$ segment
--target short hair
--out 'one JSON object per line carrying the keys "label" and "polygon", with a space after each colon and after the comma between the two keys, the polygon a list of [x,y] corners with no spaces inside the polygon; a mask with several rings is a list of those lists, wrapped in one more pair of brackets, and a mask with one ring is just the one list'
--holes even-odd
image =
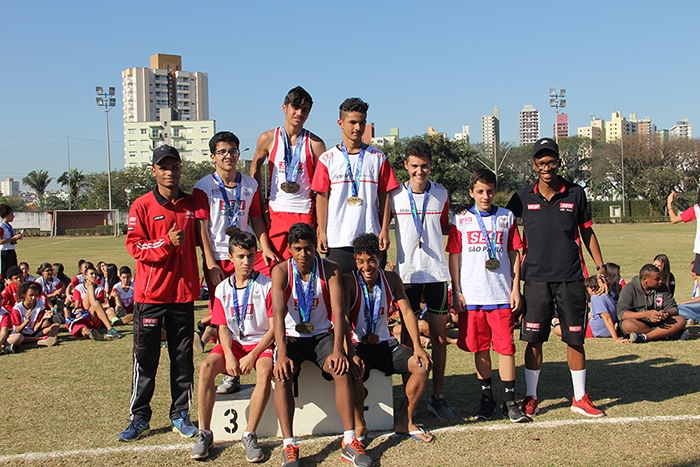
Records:
{"label": "short hair", "polygon": [[79,259],[81,260],[78,260],[78,267],[79,269],[83,266],[82,265],[86,263],[87,261],[83,259]]}
{"label": "short hair", "polygon": [[53,266],[51,263],[45,262],[38,267],[38,268],[36,272],[39,275],[41,275],[45,269],[51,269],[53,272]]}
{"label": "short hair", "polygon": [[312,227],[308,224],[304,223],[296,223],[290,227],[288,235],[288,243],[290,246],[297,243],[301,240],[305,240],[310,242],[315,245],[317,241],[316,233]]}
{"label": "short hair", "polygon": [[429,145],[424,141],[419,139],[415,139],[408,142],[405,151],[406,159],[410,156],[414,156],[426,159],[432,162],[432,158],[431,149]]}
{"label": "short hair", "polygon": [[255,235],[251,233],[232,226],[232,227],[227,228],[226,233],[229,237],[228,250],[230,254],[235,246],[249,251],[252,247],[257,249],[257,243]]}
{"label": "short hair", "polygon": [[236,146],[238,148],[240,148],[240,140],[236,135],[231,132],[226,131],[222,131],[217,133],[210,139],[209,143],[209,147],[211,154],[215,153],[216,149],[218,143],[222,142],[226,142]]}
{"label": "short hair", "polygon": [[356,255],[364,254],[365,253],[371,256],[375,256],[379,257],[381,253],[379,245],[379,240],[377,236],[373,233],[364,233],[359,236],[353,240],[352,244],[353,248],[353,253]]}
{"label": "short hair", "polygon": [[131,275],[132,273],[131,269],[127,266],[121,266],[119,270],[119,275],[126,274],[127,274]]}
{"label": "short hair", "polygon": [[12,266],[8,268],[6,272],[7,278],[11,278],[16,276],[20,276],[20,278],[23,274],[21,270],[18,266]]}
{"label": "short hair", "polygon": [[342,120],[344,114],[352,112],[358,112],[366,114],[370,105],[361,99],[356,97],[352,98],[348,98],[340,105],[339,110],[340,110],[339,115]]}
{"label": "short hair", "polygon": [[290,105],[295,108],[300,108],[304,103],[308,103],[310,109],[314,103],[311,96],[302,86],[297,86],[289,91],[285,97],[284,101],[284,105]]}
{"label": "short hair", "polygon": [[38,293],[36,294],[41,294],[42,290],[41,286],[37,283],[32,281],[25,281],[20,285],[18,289],[17,296],[19,300],[23,300],[25,298],[26,294],[29,290],[34,289]]}
{"label": "short hair", "polygon": [[28,262],[26,262],[22,261],[24,262],[20,262],[19,261],[18,266],[22,267],[20,266],[26,266],[28,270],[29,269],[29,265]]}
{"label": "short hair", "polygon": [[639,275],[640,279],[648,276],[654,273],[660,273],[660,270],[654,265],[650,263],[643,265],[639,272]]}
{"label": "short hair", "polygon": [[477,182],[479,182],[491,185],[496,186],[497,182],[495,174],[491,170],[484,168],[478,168],[471,174],[469,183],[470,189],[473,189]]}
{"label": "short hair", "polygon": [[85,271],[85,273],[90,270],[96,271],[97,273],[97,270],[94,264],[90,262],[86,261],[85,263],[86,265],[84,273]]}
{"label": "short hair", "polygon": [[8,216],[14,211],[12,207],[10,205],[6,204],[2,203],[4,204],[0,204],[0,218],[4,218]]}

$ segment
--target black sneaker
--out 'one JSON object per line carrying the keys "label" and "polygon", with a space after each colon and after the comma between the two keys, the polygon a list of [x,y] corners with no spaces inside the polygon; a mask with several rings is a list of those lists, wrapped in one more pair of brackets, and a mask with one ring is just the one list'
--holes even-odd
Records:
{"label": "black sneaker", "polygon": [[474,416],[474,420],[491,420],[496,408],[496,404],[495,400],[487,397],[482,397],[480,402],[480,406]]}
{"label": "black sneaker", "polygon": [[635,344],[642,343],[646,343],[647,341],[647,336],[644,334],[639,334],[634,332],[630,332],[629,339],[630,343],[637,343]]}
{"label": "black sneaker", "polygon": [[515,401],[509,401],[504,403],[502,407],[503,413],[503,417],[509,420],[514,423],[524,423],[532,421],[532,420],[529,416],[522,412],[518,405]]}

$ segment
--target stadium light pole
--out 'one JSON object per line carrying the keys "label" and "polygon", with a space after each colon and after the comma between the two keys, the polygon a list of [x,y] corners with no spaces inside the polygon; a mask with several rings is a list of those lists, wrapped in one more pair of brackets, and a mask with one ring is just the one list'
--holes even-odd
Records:
{"label": "stadium light pole", "polygon": [[550,107],[554,108],[556,115],[554,127],[555,139],[558,145],[558,118],[559,110],[566,106],[566,89],[560,89],[558,95],[555,88],[550,88]]}
{"label": "stadium light pole", "polygon": [[96,90],[97,95],[96,100],[97,105],[103,108],[105,112],[106,126],[106,136],[107,154],[108,170],[107,174],[108,180],[108,205],[110,212],[112,209],[111,171],[111,156],[109,136],[109,123],[108,114],[111,109],[115,107],[116,103],[115,94],[115,87],[109,87],[107,92],[104,92],[103,87],[97,85]]}

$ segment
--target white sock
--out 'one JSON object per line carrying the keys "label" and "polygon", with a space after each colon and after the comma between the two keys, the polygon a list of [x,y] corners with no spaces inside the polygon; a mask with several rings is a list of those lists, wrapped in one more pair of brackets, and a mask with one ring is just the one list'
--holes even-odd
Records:
{"label": "white sock", "polygon": [[254,432],[250,432],[244,431],[242,435],[243,439],[244,438],[248,436]]}
{"label": "white sock", "polygon": [[297,444],[297,442],[295,438],[293,437],[291,438],[284,438],[283,441],[283,446],[286,447],[286,446],[291,445],[296,446]]}
{"label": "white sock", "polygon": [[574,391],[574,399],[577,401],[581,400],[586,393],[586,369],[581,370],[570,370],[572,378],[573,385]]}
{"label": "white sock", "polygon": [[344,437],[344,442],[346,445],[352,443],[352,442],[355,437],[355,430],[346,430],[343,435]]}
{"label": "white sock", "polygon": [[532,370],[525,368],[526,386],[526,395],[537,399],[537,389],[540,372],[540,370]]}

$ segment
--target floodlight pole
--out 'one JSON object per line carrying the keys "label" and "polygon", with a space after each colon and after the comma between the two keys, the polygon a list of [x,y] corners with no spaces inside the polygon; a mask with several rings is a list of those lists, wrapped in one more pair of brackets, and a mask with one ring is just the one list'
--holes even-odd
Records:
{"label": "floodlight pole", "polygon": [[108,170],[107,174],[108,180],[108,205],[110,212],[112,209],[111,171],[111,157],[108,113],[116,105],[115,94],[115,87],[108,87],[108,92],[104,92],[102,87],[96,87],[96,94],[97,96],[96,101],[97,105],[104,108],[106,123],[106,136],[107,154]]}
{"label": "floodlight pole", "polygon": [[561,88],[558,94],[555,88],[550,88],[550,107],[554,108],[556,115],[554,127],[554,132],[555,140],[558,145],[558,119],[559,109],[566,107],[566,89]]}

